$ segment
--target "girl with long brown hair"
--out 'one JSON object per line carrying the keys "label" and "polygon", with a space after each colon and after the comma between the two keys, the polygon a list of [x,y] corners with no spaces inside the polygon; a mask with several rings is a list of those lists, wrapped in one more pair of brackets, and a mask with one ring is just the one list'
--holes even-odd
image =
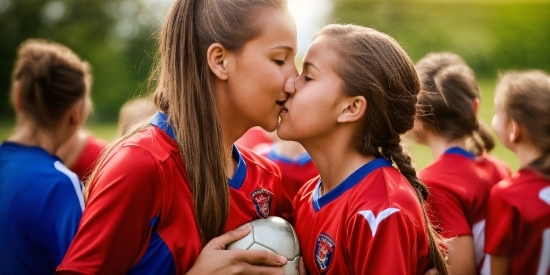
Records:
{"label": "girl with long brown hair", "polygon": [[310,181],[299,191],[294,200],[295,228],[300,241],[303,260],[310,274],[424,274],[428,268],[436,267],[440,274],[447,274],[447,267],[437,238],[426,215],[424,204],[428,194],[427,188],[417,177],[409,156],[400,145],[400,135],[412,128],[415,114],[416,97],[420,90],[420,84],[412,61],[394,39],[373,29],[354,25],[340,25],[332,24],[325,27],[317,34],[303,61],[303,71],[296,81],[296,90],[284,104],[278,131],[279,138],[298,141],[305,147],[319,170],[320,175]]}
{"label": "girl with long brown hair", "polygon": [[429,146],[434,157],[434,162],[418,173],[419,177],[430,189],[431,196],[427,200],[428,213],[436,229],[441,236],[449,239],[447,245],[450,269],[452,274],[474,274],[480,270],[484,257],[483,250],[486,206],[491,187],[511,174],[508,166],[487,153],[495,146],[491,134],[477,118],[476,114],[479,108],[479,89],[474,73],[462,58],[454,53],[431,53],[422,58],[415,66],[422,84],[422,90],[418,97],[417,117],[412,133],[416,142]]}
{"label": "girl with long brown hair", "polygon": [[492,188],[488,204],[485,237],[485,251],[488,255],[482,274],[504,275],[509,274],[550,274],[550,74],[539,70],[519,72],[509,72],[500,76],[495,95],[495,113],[492,121],[492,125],[500,141],[518,157],[521,168],[510,177],[500,182]]}
{"label": "girl with long brown hair", "polygon": [[284,0],[176,0],[172,6],[165,21],[160,38],[160,59],[157,72],[157,87],[152,96],[159,111],[148,124],[125,135],[109,148],[89,180],[87,204],[76,236],[63,262],[58,269],[58,273],[113,274],[129,273],[166,274],[282,274],[282,266],[287,260],[275,254],[262,251],[223,251],[225,245],[246,235],[251,228],[236,231],[216,237],[247,222],[272,215],[285,216],[282,206],[286,203],[280,173],[274,164],[244,148],[232,144],[252,126],[259,126],[271,132],[276,129],[282,104],[294,88],[294,80],[297,75],[294,59],[296,52],[296,27]]}
{"label": "girl with long brown hair", "polygon": [[57,43],[33,39],[21,43],[12,77],[11,99],[16,115],[16,125],[12,134],[0,146],[0,274],[52,274],[63,258],[76,231],[84,206],[81,184],[77,176],[66,167],[61,159],[54,154],[79,128],[90,112],[90,95],[91,77],[88,63],[83,61],[70,49]]}

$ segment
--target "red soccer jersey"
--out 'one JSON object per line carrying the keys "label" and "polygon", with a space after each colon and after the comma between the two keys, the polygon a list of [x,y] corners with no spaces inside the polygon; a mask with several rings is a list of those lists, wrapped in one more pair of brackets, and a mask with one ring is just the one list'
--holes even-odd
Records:
{"label": "red soccer jersey", "polygon": [[357,170],[335,188],[323,196],[319,195],[322,181],[317,177],[308,182],[299,192],[294,200],[295,220],[295,229],[299,239],[304,262],[310,274],[425,274],[428,258],[428,238],[421,206],[411,185],[389,161],[379,158],[368,163]]}
{"label": "red soccer jersey", "polygon": [[86,138],[86,142],[83,149],[70,169],[72,171],[77,175],[81,182],[85,182],[93,169],[96,162],[100,156],[103,149],[107,146],[106,142],[90,135]]}
{"label": "red soccer jersey", "polygon": [[506,173],[504,168],[483,156],[477,158],[471,153],[461,148],[453,147],[446,151],[429,166],[419,173],[421,180],[429,187],[430,193],[427,202],[428,214],[437,230],[444,238],[451,238],[459,236],[469,235],[473,237],[476,263],[478,272],[485,255],[483,251],[484,243],[484,232],[487,200],[492,186],[505,177]]}
{"label": "red soccer jersey", "polygon": [[[203,247],[200,238],[193,212],[194,208],[192,194],[189,185],[186,181],[186,170],[170,127],[164,114],[158,112],[150,122],[156,126],[151,126],[118,145],[107,157],[92,184],[88,201],[77,233],[62,263],[58,268],[58,272],[69,271],[88,274],[183,274],[190,269]],[[230,187],[231,208],[226,230],[232,230],[247,222],[272,215],[281,215],[278,210],[285,201],[279,171],[273,163],[245,148],[234,147],[233,156],[239,163],[233,178],[229,181]]]}
{"label": "red soccer jersey", "polygon": [[[521,169],[509,178],[502,181],[492,188],[487,211],[487,218],[485,248],[486,254],[510,257],[510,274],[550,274],[550,179],[543,177],[532,169]],[[485,265],[483,272],[489,274],[488,265]]]}
{"label": "red soccer jersey", "polygon": [[267,158],[275,163],[280,169],[282,176],[282,182],[287,198],[292,201],[300,188],[307,182],[319,174],[317,168],[308,153],[303,154],[295,160],[283,156],[276,152],[273,145],[268,153],[264,154]]}

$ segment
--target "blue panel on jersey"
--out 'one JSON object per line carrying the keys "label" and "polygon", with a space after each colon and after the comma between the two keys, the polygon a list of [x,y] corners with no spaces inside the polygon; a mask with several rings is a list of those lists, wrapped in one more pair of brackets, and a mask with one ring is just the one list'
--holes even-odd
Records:
{"label": "blue panel on jersey", "polygon": [[467,158],[472,159],[472,160],[475,159],[475,155],[472,153],[462,148],[458,147],[452,147],[444,151],[445,154],[456,154],[464,156]]}
{"label": "blue panel on jersey", "polygon": [[[174,260],[168,247],[162,239],[156,230],[153,230],[146,253],[144,255],[137,264],[130,268],[127,274],[148,274],[175,274],[175,265]],[[151,221],[151,224],[154,224],[158,220],[158,216]]]}
{"label": "blue panel on jersey", "polygon": [[268,152],[267,157],[269,159],[275,161],[279,161],[284,163],[291,164],[296,163],[300,165],[304,165],[307,164],[312,161],[311,157],[310,156],[307,152],[302,154],[296,159],[294,160],[281,155],[277,153],[275,149],[274,148]]}
{"label": "blue panel on jersey", "polygon": [[320,210],[323,206],[331,202],[336,199],[345,192],[356,185],[370,173],[378,168],[392,166],[390,162],[383,158],[378,158],[374,160],[369,162],[358,169],[349,176],[341,183],[335,188],[321,197],[320,194],[320,188],[323,181],[320,179],[313,193],[313,198],[312,203],[314,208],[316,212]]}
{"label": "blue panel on jersey", "polygon": [[174,140],[176,140],[176,138],[172,128],[170,124],[169,123],[167,115],[162,112],[159,111],[153,116],[149,122],[151,124],[156,126],[162,130]]}
{"label": "blue panel on jersey", "polygon": [[238,160],[238,163],[237,168],[232,178],[230,180],[229,178],[229,183],[230,187],[236,189],[240,189],[242,186],[246,177],[246,173],[247,169],[246,164],[240,153],[235,145],[233,145],[232,156],[235,160]]}

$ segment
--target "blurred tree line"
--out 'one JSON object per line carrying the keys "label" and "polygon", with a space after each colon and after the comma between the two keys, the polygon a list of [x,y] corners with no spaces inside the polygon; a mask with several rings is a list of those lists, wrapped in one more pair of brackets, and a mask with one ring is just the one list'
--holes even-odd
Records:
{"label": "blurred tree line", "polygon": [[[102,122],[115,121],[120,107],[126,100],[147,92],[147,81],[155,49],[157,32],[167,10],[158,3],[171,4],[168,0],[0,0],[0,119],[11,119],[13,115],[9,101],[11,74],[18,45],[27,38],[40,38],[49,39],[66,45],[91,64],[94,80],[92,97],[95,103],[95,112],[91,119]],[[536,68],[550,72],[550,0],[334,0],[334,12],[328,22],[353,23],[374,27],[395,37],[406,49],[415,62],[427,53],[433,51],[451,51],[463,56],[480,77],[494,78],[500,70]]]}
{"label": "blurred tree line", "polygon": [[353,23],[372,27],[389,34],[398,40],[415,62],[431,51],[449,51],[461,55],[481,78],[495,78],[499,71],[529,69],[540,69],[550,72],[550,1],[546,0],[336,0],[331,21],[339,23]]}
{"label": "blurred tree line", "polygon": [[130,0],[0,0],[0,119],[10,119],[14,116],[9,100],[9,92],[11,88],[11,74],[15,61],[17,49],[20,43],[29,38],[41,38],[54,41],[70,47],[83,59],[91,64],[93,77],[92,96],[95,106],[95,112],[91,119],[102,121],[115,121],[120,107],[126,100],[146,92],[147,81],[157,40],[155,36],[163,17],[148,10],[154,8],[144,2]]}

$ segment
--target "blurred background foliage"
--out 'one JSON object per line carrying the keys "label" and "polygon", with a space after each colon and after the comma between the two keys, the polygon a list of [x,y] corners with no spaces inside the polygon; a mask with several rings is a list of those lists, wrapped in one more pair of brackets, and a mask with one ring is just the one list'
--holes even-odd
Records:
{"label": "blurred background foliage", "polygon": [[[9,100],[12,70],[18,45],[27,38],[42,38],[52,40],[66,45],[91,64],[94,80],[92,96],[96,109],[87,126],[105,140],[113,140],[119,108],[126,100],[148,93],[147,80],[153,59],[158,31],[171,0],[0,0],[0,140],[6,139],[13,126],[13,113]],[[401,43],[415,62],[431,51],[449,51],[461,55],[476,72],[482,89],[482,100],[481,117],[489,126],[493,110],[492,103],[494,85],[499,71],[529,69],[540,69],[550,72],[550,0],[332,0],[332,13],[324,19],[324,23],[352,23],[373,27],[391,35]],[[295,16],[321,5],[321,0],[288,0],[295,2],[303,1]],[[513,168],[518,165],[511,154],[498,146],[495,154],[508,161]],[[420,150],[415,147],[412,152],[421,156],[420,167],[431,161],[429,152]],[[301,56],[297,56],[297,62],[301,62]]]}

